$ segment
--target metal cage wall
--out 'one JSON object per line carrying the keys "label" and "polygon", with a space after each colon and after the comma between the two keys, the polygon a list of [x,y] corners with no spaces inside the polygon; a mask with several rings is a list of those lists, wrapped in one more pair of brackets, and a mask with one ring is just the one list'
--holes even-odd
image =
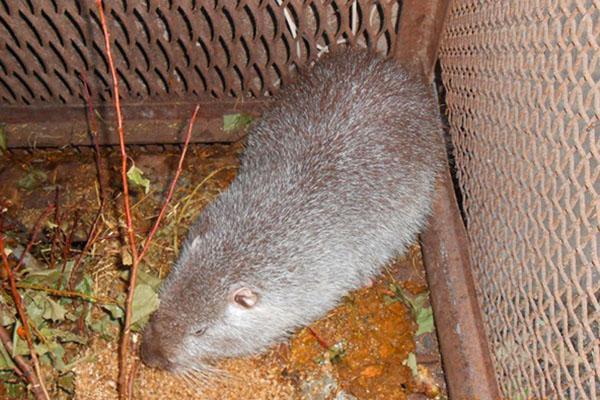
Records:
{"label": "metal cage wall", "polygon": [[[156,142],[177,141],[171,136],[158,133],[169,126],[144,131],[130,121],[184,119],[198,102],[202,103],[201,117],[206,117],[203,141],[230,140],[220,129],[218,119],[226,110],[256,112],[267,98],[292,78],[296,69],[310,64],[322,53],[340,46],[360,45],[375,48],[387,55],[395,54],[402,1],[301,1],[279,0],[243,1],[229,0],[194,1],[190,0],[148,1],[104,1],[121,88],[124,113],[130,123],[130,142],[147,142],[150,135]],[[0,43],[2,51],[0,66],[0,117],[11,125],[13,143],[26,134],[14,123],[62,123],[70,119],[81,119],[80,107],[85,104],[83,82],[87,82],[93,102],[107,121],[112,122],[110,107],[111,83],[96,3],[91,0],[39,1],[3,0],[0,4]],[[86,126],[67,124],[54,129],[45,125],[26,145],[56,145],[64,141],[65,128],[78,131],[68,142],[81,145],[87,141]],[[105,143],[115,142],[101,137]]]}
{"label": "metal cage wall", "polygon": [[600,121],[600,2],[580,0],[536,0],[492,1],[457,0],[452,3],[446,22],[440,53],[449,116],[475,274],[478,282],[485,324],[499,383],[507,399],[549,398],[594,399],[600,398],[600,262],[598,254],[599,229]]}

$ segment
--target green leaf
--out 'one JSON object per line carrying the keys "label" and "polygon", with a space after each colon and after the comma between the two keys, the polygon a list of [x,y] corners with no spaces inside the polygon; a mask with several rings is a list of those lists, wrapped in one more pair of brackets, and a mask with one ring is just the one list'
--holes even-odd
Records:
{"label": "green leaf", "polygon": [[65,367],[64,359],[65,351],[64,347],[60,343],[54,342],[48,343],[48,357],[50,360],[50,364],[54,366],[57,370],[62,371]]}
{"label": "green leaf", "polygon": [[9,311],[8,309],[4,307],[0,307],[0,324],[5,327],[11,325],[15,323],[15,314],[13,311]]}
{"label": "green leaf", "polygon": [[39,186],[47,180],[47,175],[43,171],[32,169],[26,175],[17,181],[17,186],[21,188],[29,191],[34,189]]}
{"label": "green leaf", "polygon": [[74,322],[78,320],[79,318],[79,317],[71,312],[67,312],[65,316],[65,318],[69,321]]}
{"label": "green leaf", "polygon": [[16,366],[15,365],[12,360],[12,358],[3,345],[0,345],[0,370],[12,369]]}
{"label": "green leaf", "polygon": [[101,307],[109,312],[112,318],[116,320],[120,319],[124,317],[124,312],[123,308],[116,304],[106,304],[101,306]]}
{"label": "green leaf", "polygon": [[86,275],[85,275],[81,281],[75,286],[75,290],[78,292],[85,294],[89,296],[93,296],[94,295],[93,290],[93,281],[91,277]]}
{"label": "green leaf", "polygon": [[137,280],[140,284],[144,284],[148,285],[153,288],[154,291],[157,291],[158,287],[159,287],[162,280],[155,276],[140,269],[138,272],[137,276]]}
{"label": "green leaf", "polygon": [[21,379],[14,379],[16,375],[12,372],[6,372],[11,375],[7,376],[0,376],[5,392],[3,392],[7,399],[32,399],[26,385],[22,383]]}
{"label": "green leaf", "polygon": [[151,313],[157,309],[159,304],[159,299],[157,293],[152,288],[152,287],[146,284],[141,284],[136,286],[133,298],[131,323],[132,325],[132,330],[136,331],[140,330],[147,321]]}
{"label": "green leaf", "polygon": [[410,369],[414,378],[418,376],[417,362],[416,358],[415,353],[411,352],[410,354],[409,352],[407,359],[403,361],[403,365],[408,366]]}
{"label": "green leaf", "polygon": [[84,337],[71,332],[59,329],[49,328],[46,327],[39,330],[46,338],[48,340],[58,339],[61,343],[71,342],[81,344],[86,344],[88,340]]}
{"label": "green leaf", "polygon": [[42,270],[27,268],[23,270],[26,274],[26,276],[20,280],[23,283],[33,285],[38,285],[48,287],[56,287],[61,279],[61,274],[60,269],[46,269]]}
{"label": "green leaf", "polygon": [[405,303],[409,307],[414,318],[418,326],[415,336],[417,336],[434,331],[434,324],[432,307],[426,306],[428,299],[428,294],[427,292],[414,296],[411,295],[397,285],[391,284],[390,288],[397,296],[390,298],[390,302],[397,299]]}
{"label": "green leaf", "polygon": [[433,312],[431,307],[427,307],[425,308],[421,308],[418,312],[416,317],[416,321],[418,325],[418,328],[415,334],[416,337],[425,333],[429,333],[434,331],[434,325]]}
{"label": "green leaf", "polygon": [[62,321],[65,319],[66,309],[58,303],[49,298],[47,300],[47,305],[43,315],[43,319],[54,321],[52,322]]}
{"label": "green leaf", "polygon": [[139,187],[144,189],[144,193],[148,194],[150,187],[150,180],[144,177],[144,172],[133,164],[129,170],[128,169],[127,176],[129,182],[135,186]]}
{"label": "green leaf", "polygon": [[248,114],[242,113],[237,113],[235,114],[229,114],[223,116],[223,131],[230,132],[240,130],[245,128],[252,122],[254,118]]}
{"label": "green leaf", "polygon": [[6,135],[5,129],[3,125],[0,125],[0,153],[2,153],[6,152],[7,148],[7,144]]}
{"label": "green leaf", "polygon": [[[162,281],[163,280],[154,275],[140,268],[137,273],[137,279],[138,285],[143,284],[150,286],[157,292]],[[125,270],[120,273],[120,277],[124,282],[129,282],[130,278],[130,270]]]}
{"label": "green leaf", "polygon": [[74,394],[75,390],[75,375],[73,372],[69,372],[58,377],[57,382],[58,387],[64,391],[70,394]]}
{"label": "green leaf", "polygon": [[43,316],[45,312],[46,307],[46,303],[48,299],[47,295],[44,293],[39,293],[39,292],[34,295],[28,303],[26,300],[26,308],[28,316],[35,326],[41,325],[43,321]]}
{"label": "green leaf", "polygon": [[336,364],[340,362],[345,355],[346,354],[345,347],[345,343],[342,341],[330,346],[330,347],[327,351],[329,360],[332,364]]}
{"label": "green leaf", "polygon": [[101,319],[91,323],[88,326],[95,332],[99,333],[103,339],[109,340],[112,339],[111,328],[115,323],[115,321],[111,320],[110,316],[106,315],[105,317]]}

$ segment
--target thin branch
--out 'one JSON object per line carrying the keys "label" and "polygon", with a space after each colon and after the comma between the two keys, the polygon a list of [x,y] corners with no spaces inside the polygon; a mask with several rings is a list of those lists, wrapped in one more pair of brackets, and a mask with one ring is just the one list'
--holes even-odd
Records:
{"label": "thin branch", "polygon": [[26,311],[22,303],[21,297],[18,291],[14,274],[14,271],[10,268],[4,247],[4,237],[2,233],[0,233],[0,255],[2,259],[2,265],[8,278],[12,295],[18,314],[23,326],[32,361],[38,380],[36,388],[32,381],[32,384],[34,393],[41,391],[41,399],[49,399],[48,393],[45,387],[44,382],[36,352],[34,347],[31,333]]}
{"label": "thin branch", "polygon": [[80,298],[89,301],[93,303],[106,304],[116,304],[116,301],[107,297],[99,297],[85,294],[80,292],[69,290],[60,290],[38,285],[21,283],[17,283],[17,288],[28,289],[42,291],[54,296],[62,297],[75,298]]}
{"label": "thin branch", "polygon": [[84,256],[99,237],[100,233],[98,226],[106,201],[106,184],[108,182],[104,173],[105,169],[103,163],[99,146],[97,122],[91,97],[87,76],[83,73],[80,77],[84,87],[83,92],[88,109],[90,128],[95,151],[95,157],[97,170],[98,180],[100,188],[100,201],[99,208],[87,236],[85,246],[76,259],[67,279],[67,287],[72,291],[74,287],[74,278]]}
{"label": "thin branch", "polygon": [[[128,158],[125,145],[125,139],[119,92],[118,79],[111,51],[110,38],[104,12],[102,0],[96,0],[98,10],[105,43],[105,47],[113,85],[113,97],[117,123],[121,156],[121,174],[123,189],[123,200],[125,212],[126,227],[129,245],[133,261],[131,268],[128,297],[132,297],[134,291],[138,257],[137,248],[133,226],[130,205],[130,200],[127,176],[127,160]],[[126,317],[124,326],[119,354],[119,370],[118,385],[119,397],[123,399],[128,399],[127,384],[128,354],[130,323],[128,318],[130,311],[129,307],[126,307]]]}
{"label": "thin branch", "polygon": [[[134,385],[135,377],[139,367],[139,358],[134,358],[132,361],[132,365],[130,369],[130,371],[127,382],[127,397],[133,399],[134,397]],[[137,352],[139,348],[139,342],[140,344],[139,340],[137,343],[134,343],[135,348],[134,349],[134,353],[138,353]]]}
{"label": "thin branch", "polygon": [[[127,177],[127,156],[119,92],[118,79],[112,55],[110,43],[110,37],[103,8],[103,0],[96,0],[104,38],[107,57],[113,84],[113,96],[121,154],[121,173],[123,188],[123,198],[125,213],[127,234],[133,262],[131,268],[127,303],[119,357],[119,373],[118,384],[120,397],[125,399],[129,398],[128,369],[128,362],[130,338],[131,313],[137,275],[137,269],[142,258],[146,253],[153,237],[165,213],[168,203],[172,196],[176,182],[181,172],[183,162],[189,143],[194,122],[199,109],[198,105],[191,119],[183,151],[179,163],[177,171],[164,204],[153,228],[140,253],[138,251],[133,227],[129,191]],[[135,373],[135,363],[132,368],[132,380]]]}
{"label": "thin branch", "polygon": [[[79,222],[79,210],[76,209],[73,222],[69,233],[66,237],[65,243],[63,247],[63,263],[61,269],[61,276],[64,272],[68,261],[68,258],[71,252],[71,248],[74,235],[76,229]],[[59,280],[59,285],[61,283]]]}
{"label": "thin branch", "polygon": [[69,276],[67,280],[67,287],[72,291],[74,287],[74,281],[75,273],[79,267],[82,261],[84,256],[90,248],[97,240],[100,235],[100,231],[98,228],[98,224],[101,218],[103,206],[101,206],[97,213],[91,228],[90,228],[85,245],[81,252],[78,255],[72,268],[69,273]]}
{"label": "thin branch", "polygon": [[60,187],[57,185],[56,187],[54,205],[55,205],[54,220],[54,224],[56,225],[53,230],[53,234],[51,243],[50,256],[50,260],[49,269],[54,269],[56,260],[55,251],[57,245],[60,228],[60,216],[59,201]]}
{"label": "thin branch", "polygon": [[[138,253],[132,221],[130,199],[127,178],[127,156],[124,137],[123,120],[121,111],[118,80],[110,46],[110,37],[103,8],[102,0],[96,0],[105,42],[107,57],[113,84],[113,96],[121,154],[121,174],[123,186],[124,203],[127,233],[133,261],[131,268],[129,287],[120,354],[119,389],[121,398],[130,398],[130,389],[133,382],[128,382],[128,361],[130,336],[132,303],[134,294],[139,263],[148,250],[152,240],[164,216],[169,202],[172,197],[176,183],[181,173],[184,158],[187,151],[192,130],[199,109],[198,105],[195,109],[191,119],[184,147],[179,161],[178,168],[158,217],[140,253]],[[132,380],[136,368],[135,363],[131,370]]]}
{"label": "thin branch", "polygon": [[106,188],[108,181],[104,172],[106,171],[101,155],[98,137],[98,129],[96,115],[91,98],[91,94],[86,74],[84,72],[80,77],[84,87],[83,94],[87,105],[89,117],[90,130],[92,134],[92,139],[95,151],[95,156],[97,168],[98,179],[100,186],[100,196],[101,200],[100,202],[101,208],[106,202]]}
{"label": "thin branch", "polygon": [[138,259],[137,247],[133,227],[130,205],[130,200],[127,176],[127,161],[128,157],[126,152],[123,119],[121,108],[118,79],[116,70],[112,54],[110,42],[110,35],[108,29],[104,12],[102,0],[96,0],[97,5],[101,22],[107,57],[112,79],[113,87],[113,95],[114,107],[116,115],[117,126],[121,156],[121,174],[123,190],[126,223],[126,227],[129,244],[133,259]]}
{"label": "thin branch", "polygon": [[[133,299],[136,285],[138,268],[143,256],[147,253],[152,239],[157,231],[158,227],[166,212],[167,207],[172,197],[178,179],[182,171],[184,159],[188,148],[197,114],[199,110],[199,106],[197,105],[190,120],[183,150],[182,150],[175,175],[171,183],[167,196],[155,223],[142,250],[137,258],[134,258],[130,271],[130,277],[129,288],[125,311],[125,316],[123,333],[121,347],[121,358],[123,367],[120,371],[119,383],[122,397],[129,398],[129,389],[133,382],[128,382],[127,369],[125,367],[126,362],[124,361],[128,355],[128,348],[130,340],[131,319]],[[131,377],[135,377],[135,371],[131,371]],[[136,368],[134,363],[132,368]]]}
{"label": "thin branch", "polygon": [[331,345],[316,332],[312,327],[308,327],[308,330],[309,332],[317,341],[324,349],[329,350],[331,347]]}
{"label": "thin branch", "polygon": [[18,272],[22,266],[24,262],[26,254],[29,253],[41,230],[44,220],[51,214],[55,207],[55,205],[51,204],[45,210],[40,216],[37,221],[33,229],[31,237],[26,247],[18,260],[17,264],[14,268],[14,272]]}
{"label": "thin branch", "polygon": [[[36,399],[47,399],[46,393],[42,390],[42,386],[30,364],[20,355],[14,355],[13,360],[16,366],[14,372],[19,376],[23,378],[31,384],[31,389]],[[8,355],[14,354],[13,346],[10,335],[2,325],[0,325],[0,339]]]}
{"label": "thin branch", "polygon": [[154,225],[145,243],[143,248],[138,257],[140,262],[148,250],[151,242],[165,214],[167,207],[171,200],[177,183],[183,169],[183,164],[187,151],[191,137],[193,128],[199,109],[199,104],[195,108],[189,123],[183,149],[179,159],[177,170],[171,183],[167,196]]}

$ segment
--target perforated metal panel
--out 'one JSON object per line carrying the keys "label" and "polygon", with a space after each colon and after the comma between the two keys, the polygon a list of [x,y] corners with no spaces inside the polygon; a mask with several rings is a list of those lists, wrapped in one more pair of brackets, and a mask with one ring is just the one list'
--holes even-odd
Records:
{"label": "perforated metal panel", "polygon": [[[271,95],[283,82],[289,80],[295,69],[314,60],[319,53],[338,46],[360,44],[378,49],[389,55],[395,47],[401,1],[295,1],[283,0],[261,1],[148,1],[105,1],[116,62],[125,102],[174,103],[178,99],[221,99],[231,97],[258,97]],[[96,101],[105,102],[110,96],[110,79],[95,1],[37,1],[3,0],[0,4],[0,42],[2,54],[0,65],[0,97],[2,104],[39,106],[62,104],[82,105],[80,76],[88,80]]]}
{"label": "perforated metal panel", "polygon": [[600,150],[600,2],[580,0],[536,0],[491,1],[455,0],[451,5],[440,52],[450,122],[472,253],[488,337],[491,345],[498,379],[506,399],[547,398],[600,399],[600,319],[599,200]]}

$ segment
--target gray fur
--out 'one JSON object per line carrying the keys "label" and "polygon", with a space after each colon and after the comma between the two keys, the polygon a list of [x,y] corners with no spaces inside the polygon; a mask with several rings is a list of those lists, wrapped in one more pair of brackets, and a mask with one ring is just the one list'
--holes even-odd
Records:
{"label": "gray fur", "polygon": [[[428,88],[393,61],[386,61],[362,51],[347,51],[325,57],[276,98],[276,107],[270,110],[251,128],[238,176],[226,191],[203,211],[198,221],[191,227],[188,239],[177,263],[162,286],[160,306],[143,335],[142,356],[147,363],[173,371],[199,368],[208,360],[255,353],[286,337],[297,328],[310,323],[334,307],[342,297],[378,273],[384,264],[405,251],[425,224],[429,211],[436,176],[444,156],[437,106]],[[249,288],[259,297],[254,307],[244,308],[231,299],[234,290],[241,287]]]}

